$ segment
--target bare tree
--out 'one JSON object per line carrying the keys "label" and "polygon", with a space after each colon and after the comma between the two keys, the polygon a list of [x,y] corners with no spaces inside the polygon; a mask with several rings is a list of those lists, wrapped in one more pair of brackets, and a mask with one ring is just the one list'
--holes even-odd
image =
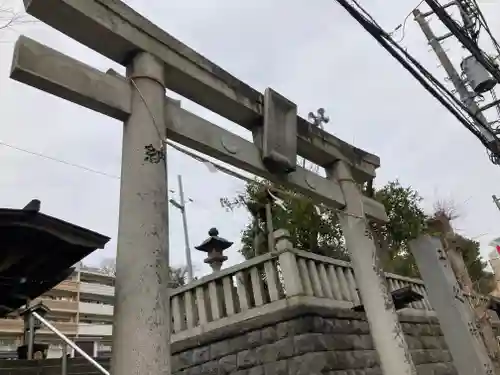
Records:
{"label": "bare tree", "polygon": [[37,21],[31,18],[25,13],[19,11],[12,7],[7,5],[5,1],[0,4],[0,31],[5,30],[14,26],[27,23],[32,23]]}
{"label": "bare tree", "polygon": [[170,279],[172,287],[175,288],[185,285],[187,280],[187,272],[188,270],[186,266],[181,266],[183,267],[170,267]]}
{"label": "bare tree", "polygon": [[[182,286],[186,284],[187,267],[183,266],[181,267],[170,267],[170,279],[172,288],[176,288]],[[112,276],[116,276],[116,258],[105,258],[100,262],[99,269],[108,275]]]}
{"label": "bare tree", "polygon": [[447,200],[441,200],[437,201],[434,205],[434,217],[439,217],[446,218],[449,222],[458,219],[461,215],[457,206],[454,200],[449,199]]}
{"label": "bare tree", "polygon": [[477,319],[479,331],[482,337],[490,357],[494,363],[497,370],[500,368],[500,348],[493,329],[491,323],[488,312],[489,300],[485,300],[478,295],[474,288],[475,284],[472,280],[466,265],[463,252],[464,246],[469,240],[456,234],[452,227],[451,222],[461,216],[452,200],[440,201],[434,206],[435,213],[433,217],[428,221],[429,229],[440,235],[444,250],[446,251],[452,269],[460,286],[472,308]]}
{"label": "bare tree", "polygon": [[103,272],[111,276],[116,276],[116,262],[115,258],[104,258],[100,263],[99,269]]}

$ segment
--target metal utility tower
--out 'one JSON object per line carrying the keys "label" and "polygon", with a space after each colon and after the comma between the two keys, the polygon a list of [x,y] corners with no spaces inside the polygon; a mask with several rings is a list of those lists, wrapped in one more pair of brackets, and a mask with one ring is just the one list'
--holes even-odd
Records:
{"label": "metal utility tower", "polygon": [[181,211],[182,218],[185,243],[185,249],[186,261],[188,276],[188,282],[191,282],[193,279],[193,268],[192,263],[190,246],[188,230],[187,218],[186,209],[186,205],[183,188],[182,177],[181,175],[178,175],[178,179],[179,195],[180,202],[178,202],[173,199],[169,199],[170,203]]}

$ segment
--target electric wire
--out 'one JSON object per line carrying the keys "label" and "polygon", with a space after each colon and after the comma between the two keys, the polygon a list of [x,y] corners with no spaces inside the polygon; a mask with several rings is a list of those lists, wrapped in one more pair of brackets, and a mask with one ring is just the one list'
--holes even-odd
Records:
{"label": "electric wire", "polygon": [[56,162],[72,167],[87,171],[96,174],[115,179],[119,179],[120,177],[110,174],[94,169],[77,164],[73,163],[60,159],[54,157],[48,156],[44,154],[31,151],[24,148],[18,147],[7,143],[0,140],[0,145],[9,148],[25,153],[38,157],[48,160]]}
{"label": "electric wire", "polygon": [[[470,131],[480,140],[487,149],[489,149],[488,141],[484,137],[479,131],[474,124],[469,121],[470,117],[475,119],[475,115],[460,101],[440,82],[417,61],[398,44],[392,38],[389,34],[372,22],[346,0],[336,0],[366,31],[376,39],[378,43],[398,61],[410,74]],[[495,133],[491,130],[488,124],[484,124],[477,118],[477,122],[485,128],[491,135],[495,137]],[[368,13],[365,9],[362,13]],[[355,5],[359,8],[359,3]]]}
{"label": "electric wire", "polygon": [[[177,145],[168,139],[166,143],[173,148],[182,153],[206,165],[209,164],[219,171],[230,176],[244,181],[248,183],[257,184],[281,195],[292,199],[299,200],[303,199],[302,195],[285,190],[275,186],[271,186],[271,183],[267,180],[263,178],[259,179],[255,177],[248,177],[238,172],[234,171],[219,164],[209,160],[206,158]],[[327,209],[345,215],[365,220],[367,218],[329,207]],[[324,208],[324,204],[316,204],[316,205]]]}
{"label": "electric wire", "polygon": [[500,55],[500,45],[495,38],[492,33],[487,22],[487,21],[476,0],[471,0],[473,3],[475,7],[479,17],[479,21],[489,36],[498,54]]}
{"label": "electric wire", "polygon": [[[96,174],[115,179],[120,179],[120,177],[103,172],[90,168],[77,164],[68,162],[64,160],[52,157],[8,144],[0,141],[0,145],[19,151],[49,160],[63,164],[80,169]],[[157,133],[158,138],[161,139],[161,135],[159,126],[157,121],[145,99],[135,80],[131,78],[130,81],[133,86],[138,93],[148,112],[148,113],[152,120]]]}
{"label": "electric wire", "polygon": [[423,4],[425,0],[421,0],[406,16],[401,24],[400,24],[390,33],[391,37],[399,30],[401,29],[401,37],[395,42],[400,43],[404,40],[405,36],[406,26],[409,19],[413,13],[413,11],[417,9]]}
{"label": "electric wire", "polygon": [[157,120],[149,106],[146,101],[144,96],[133,78],[129,78],[130,81],[135,89],[139,95],[141,99],[141,100],[145,106],[147,111],[153,122],[153,124],[157,133],[157,135],[161,142],[163,142],[163,141],[160,130],[160,125],[159,125]]}
{"label": "electric wire", "polygon": [[[451,103],[457,107],[455,108],[462,109],[468,111],[468,109],[463,107],[463,103],[456,99],[452,93],[448,90],[429,72],[417,61],[403,48],[392,39],[391,34],[386,33],[383,29],[376,25],[378,28],[377,32],[390,42],[404,57],[409,59],[418,69],[427,78],[432,81],[432,83],[436,85],[439,90],[443,91],[444,94],[448,95],[450,99],[455,103]],[[368,32],[378,40],[378,38],[368,29],[362,24]],[[337,1],[343,6],[346,2],[349,7],[349,4],[345,1]],[[364,15],[369,13],[363,9]],[[386,48],[387,50],[385,43],[380,43]],[[357,7],[361,7],[357,2],[356,4]],[[475,116],[469,110],[471,116]],[[400,63],[401,61],[397,57],[396,58]]]}
{"label": "electric wire", "polygon": [[[225,167],[202,156],[192,152],[183,147],[180,146],[169,140],[164,140],[165,144],[203,164],[208,165],[227,175],[249,183],[256,183],[268,189],[273,192],[277,192],[282,196],[286,196],[292,199],[304,199],[301,195],[273,186],[265,179],[258,179],[254,177],[249,177]],[[120,177],[103,172],[80,165],[68,162],[64,160],[38,153],[0,141],[0,145],[22,152],[45,159],[80,169],[103,176],[115,179],[120,179]],[[328,207],[328,209],[344,215],[353,217],[365,220],[367,218],[348,213],[344,211]],[[324,207],[321,203],[315,206]]]}
{"label": "electric wire", "polygon": [[373,24],[380,28],[382,27],[377,23],[377,22],[371,15],[370,13],[366,11],[364,7],[356,0],[351,0],[354,5],[363,13],[365,17],[369,19]]}
{"label": "electric wire", "polygon": [[470,39],[477,43],[482,26],[478,19],[477,8],[471,0],[458,0],[456,3],[459,9],[462,20],[463,25],[462,25],[464,33],[468,35]]}
{"label": "electric wire", "polygon": [[[197,161],[214,168],[218,171],[230,176],[250,183],[254,183],[258,182],[255,178],[249,177],[225,167],[202,156],[188,150],[189,149],[184,148],[169,140],[164,140],[165,144]],[[43,154],[35,152],[0,141],[0,145],[9,148],[34,156],[83,170],[96,174],[115,179],[120,179],[120,177],[87,167]],[[291,194],[281,189],[275,188],[275,190],[283,194],[289,195]],[[146,104],[145,99],[144,102]]]}
{"label": "electric wire", "polygon": [[[169,140],[165,140],[165,144],[203,164],[208,165],[227,175],[249,183],[256,183],[289,198],[297,199],[301,199],[300,195],[286,191],[275,186],[271,187],[267,181],[263,179],[261,180],[254,177],[249,177],[225,167],[202,156],[190,151],[185,148],[180,146]],[[80,169],[110,178],[116,179],[120,179],[120,177],[97,170],[56,158],[35,152],[0,141],[0,145],[6,147],[22,152],[38,157],[63,164],[72,167]],[[335,210],[347,215],[359,218],[359,216],[346,213],[340,210]]]}
{"label": "electric wire", "polygon": [[441,21],[457,38],[466,49],[474,56],[477,61],[483,65],[498,82],[500,82],[500,71],[496,65],[491,60],[479,47],[476,42],[469,37],[456,22],[448,14],[436,0],[424,0]]}
{"label": "electric wire", "polygon": [[[488,148],[488,144],[482,135],[468,120],[459,110],[465,111],[471,118],[476,117],[452,94],[410,55],[393,40],[390,34],[386,33],[378,24],[375,20],[356,0],[352,0],[355,5],[363,14],[358,11],[345,0],[336,0],[355,20],[379,42],[410,74],[446,108]],[[139,94],[143,102],[146,106],[151,117],[161,143],[167,144],[181,152],[199,161],[213,165],[218,170],[229,175],[245,181],[255,183],[256,179],[249,178],[188,151],[167,140],[162,140],[157,122],[150,109],[141,92],[133,80],[131,80],[132,84]],[[47,159],[51,160],[98,174],[113,178],[119,178],[119,177],[79,165],[43,155],[19,148],[0,142],[0,144]],[[404,58],[408,60],[417,67],[416,71]],[[425,1],[429,2],[433,0],[423,0],[414,9],[421,5]],[[448,96],[448,98],[440,96],[439,91],[443,94]],[[291,195],[284,191],[278,191],[283,194]],[[483,124],[487,130],[488,128],[487,124]],[[405,23],[409,16],[405,17]]]}

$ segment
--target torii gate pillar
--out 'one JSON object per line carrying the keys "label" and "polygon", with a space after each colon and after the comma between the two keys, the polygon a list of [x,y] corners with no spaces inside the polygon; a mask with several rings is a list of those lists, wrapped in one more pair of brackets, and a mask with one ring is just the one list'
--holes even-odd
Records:
{"label": "torii gate pillar", "polygon": [[135,374],[170,374],[169,356],[170,330],[168,283],[168,222],[166,158],[154,163],[145,160],[145,146],[151,144],[158,148],[166,136],[164,108],[165,90],[163,79],[165,65],[150,54],[141,52],[137,54],[127,68],[127,78],[131,85],[131,113],[124,125],[123,141],[118,243],[117,256],[117,274],[115,292],[113,335],[112,374],[128,374],[132,368]]}

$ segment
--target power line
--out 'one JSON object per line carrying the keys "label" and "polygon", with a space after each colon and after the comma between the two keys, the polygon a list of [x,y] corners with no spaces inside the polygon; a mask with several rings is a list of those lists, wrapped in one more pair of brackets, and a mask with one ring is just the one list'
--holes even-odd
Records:
{"label": "power line", "polygon": [[[440,82],[412,56],[402,47],[385,31],[375,23],[371,21],[372,17],[366,17],[367,11],[363,9],[361,14],[356,8],[363,8],[356,2],[354,6],[347,0],[335,0],[392,56],[436,99],[465,126],[468,130],[474,134],[489,151],[493,153],[494,151],[486,138],[479,130],[471,119],[473,119],[491,134],[496,139],[496,135],[490,127],[489,124],[485,124],[457,98]],[[428,2],[433,0],[425,0]]]}
{"label": "power line", "polygon": [[456,23],[446,12],[436,0],[425,0],[431,9],[441,21],[456,37],[467,50],[474,56],[477,61],[481,63],[498,82],[500,82],[500,72],[489,56],[488,56],[482,51],[474,40]]}
{"label": "power line", "polygon": [[[270,182],[265,179],[258,179],[254,176],[253,178],[245,176],[239,172],[233,171],[219,164],[213,162],[199,155],[197,155],[169,141],[165,141],[168,145],[185,154],[206,165],[214,172],[219,171],[227,175],[231,176],[249,183],[257,184],[266,188],[272,191],[288,197],[292,199],[299,200],[303,199],[303,195],[288,191],[272,185]],[[366,218],[353,214],[348,213],[342,210],[330,208],[329,206],[328,209],[342,215],[354,217],[360,219],[366,220]],[[318,206],[324,207],[320,204]]]}
{"label": "power line", "polygon": [[404,40],[405,36],[406,27],[408,20],[415,10],[419,8],[424,2],[426,0],[421,0],[406,16],[401,24],[398,25],[389,35],[393,36],[400,28],[402,34],[399,40],[395,42],[400,43]]}
{"label": "power line", "polygon": [[490,29],[486,19],[479,6],[479,5],[476,0],[472,0],[473,4],[474,4],[479,17],[479,21],[480,23],[486,31],[492,42],[496,50],[500,57],[500,45],[495,38],[492,33]]}
{"label": "power line", "polygon": [[[165,143],[180,152],[206,165],[211,172],[218,171],[228,175],[245,181],[246,182],[256,182],[253,178],[248,177],[220,165],[177,145],[168,139]],[[120,179],[120,177],[115,175],[110,174],[94,169],[60,159],[19,147],[0,141],[0,145],[9,148],[34,156],[83,170],[103,176],[115,179]]]}
{"label": "power line", "polygon": [[90,172],[96,174],[115,179],[119,179],[120,177],[87,167],[60,159],[32,151],[22,148],[0,141],[0,145],[22,152],[48,160],[60,163],[68,166],[73,167]]}
{"label": "power line", "polygon": [[[206,165],[212,172],[219,171],[236,178],[241,179],[247,182],[253,182],[253,179],[242,175],[238,173],[211,161],[184,148],[177,145],[168,139],[165,143],[180,152]],[[9,148],[34,156],[69,166],[114,179],[120,179],[119,176],[114,175],[67,161],[23,148],[12,145],[2,141],[0,141],[0,145]]]}

